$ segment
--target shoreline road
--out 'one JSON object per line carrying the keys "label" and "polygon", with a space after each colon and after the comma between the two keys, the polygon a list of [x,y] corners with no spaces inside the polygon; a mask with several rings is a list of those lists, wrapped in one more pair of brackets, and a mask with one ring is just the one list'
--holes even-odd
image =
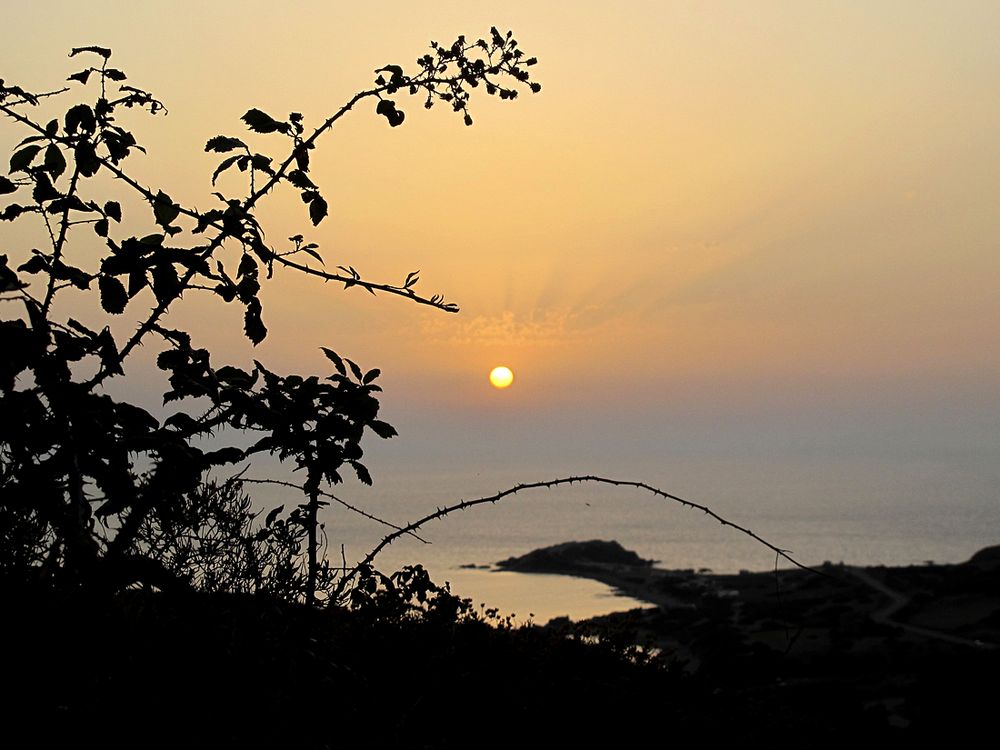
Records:
{"label": "shoreline road", "polygon": [[844,570],[869,587],[888,599],[887,604],[869,615],[875,622],[898,628],[915,635],[979,649],[995,650],[998,645],[975,639],[970,639],[931,629],[913,625],[894,619],[894,615],[911,602],[912,596],[893,590],[865,569],[854,566],[845,566]]}

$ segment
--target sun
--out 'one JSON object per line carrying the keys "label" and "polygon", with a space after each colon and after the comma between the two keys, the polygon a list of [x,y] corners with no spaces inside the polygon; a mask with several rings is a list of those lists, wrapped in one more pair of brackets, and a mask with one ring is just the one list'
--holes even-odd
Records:
{"label": "sun", "polygon": [[489,375],[489,381],[495,388],[504,389],[510,386],[515,378],[510,368],[503,366],[499,366],[492,369]]}

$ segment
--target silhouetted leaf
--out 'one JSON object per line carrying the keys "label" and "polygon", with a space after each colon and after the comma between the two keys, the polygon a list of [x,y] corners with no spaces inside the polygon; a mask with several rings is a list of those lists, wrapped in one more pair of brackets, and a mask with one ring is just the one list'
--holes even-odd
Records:
{"label": "silhouetted leaf", "polygon": [[103,71],[105,77],[111,80],[115,81],[119,81],[126,80],[127,78],[126,74],[120,70],[108,68]]}
{"label": "silhouetted leaf", "polygon": [[36,202],[41,203],[54,200],[62,197],[62,194],[54,188],[47,175],[43,173],[35,172],[35,186],[33,190],[32,197]]}
{"label": "silhouetted leaf", "polygon": [[380,369],[375,368],[371,370],[365,374],[361,382],[366,385],[376,379],[381,373]]}
{"label": "silhouetted leaf", "polygon": [[393,426],[379,420],[372,420],[368,425],[373,431],[383,439],[387,439],[399,435]]}
{"label": "silhouetted leaf", "polygon": [[269,528],[283,511],[284,509],[284,505],[280,505],[270,511],[267,515],[265,519],[265,528]]}
{"label": "silhouetted leaf", "polygon": [[94,230],[97,235],[103,237],[107,237],[109,230],[109,223],[107,219],[101,219],[94,223]]}
{"label": "silhouetted leaf", "polygon": [[78,54],[86,52],[90,52],[98,54],[106,60],[110,57],[112,53],[111,49],[98,46],[87,46],[83,47],[72,48],[69,54],[70,58]]}
{"label": "silhouetted leaf", "polygon": [[37,154],[41,151],[42,147],[38,145],[30,145],[13,154],[10,160],[9,166],[10,166],[9,172],[12,174],[19,171],[25,171],[34,159]]}
{"label": "silhouetted leaf", "polygon": [[69,76],[66,80],[73,81],[77,81],[85,85],[87,82],[91,73],[93,72],[93,69],[87,69]]}
{"label": "silhouetted leaf", "polygon": [[309,204],[309,210],[310,218],[314,226],[319,224],[328,213],[328,206],[326,200],[317,194],[313,200]]}
{"label": "silhouetted leaf", "polygon": [[219,175],[223,172],[228,169],[239,160],[246,157],[238,154],[227,158],[222,161],[213,173],[211,181],[213,186],[214,186]]}
{"label": "silhouetted leaf", "polygon": [[36,210],[34,207],[23,206],[18,204],[11,204],[4,209],[0,214],[0,220],[7,221],[12,221],[22,214],[28,212]]}
{"label": "silhouetted leaf", "polygon": [[100,162],[98,158],[93,144],[88,141],[82,141],[75,147],[75,158],[78,170],[83,177],[90,177],[97,173],[100,167]]}
{"label": "silhouetted leaf", "polygon": [[287,172],[286,179],[294,186],[303,190],[315,190],[316,186],[304,172],[298,169]]}
{"label": "silhouetted leaf", "polygon": [[124,286],[116,277],[103,275],[99,279],[99,287],[102,307],[107,312],[113,314],[121,314],[124,310],[128,301],[128,296]]}
{"label": "silhouetted leaf", "polygon": [[104,206],[104,213],[110,218],[119,223],[121,222],[122,216],[121,208],[119,203],[112,201],[107,201]]}
{"label": "silhouetted leaf", "polygon": [[246,123],[251,130],[258,133],[287,132],[288,128],[288,124],[277,121],[259,109],[254,108],[247,111],[241,119]]}
{"label": "silhouetted leaf", "polygon": [[356,380],[361,381],[363,376],[362,371],[359,366],[350,359],[345,359],[346,362],[350,368]]}
{"label": "silhouetted leaf", "polygon": [[247,336],[251,341],[255,345],[263,341],[267,334],[267,330],[261,319],[261,306],[259,301],[255,298],[248,302],[244,318],[244,329]]}
{"label": "silhouetted leaf", "polygon": [[8,267],[8,259],[6,255],[0,255],[0,292],[8,292],[24,288],[28,285],[19,280],[15,272]]}
{"label": "silhouetted leaf", "polygon": [[302,252],[304,252],[317,260],[321,265],[325,265],[325,264],[322,258],[319,254],[314,248],[318,246],[312,245],[307,245],[300,248]]}
{"label": "silhouetted leaf", "polygon": [[340,374],[346,376],[346,369],[342,358],[335,352],[322,346],[321,349],[325,355],[334,365]]}
{"label": "silhouetted leaf", "polygon": [[310,159],[308,151],[313,147],[311,145],[299,144],[293,153],[298,169],[306,173],[309,169],[309,163]]}
{"label": "silhouetted leaf", "polygon": [[[96,342],[99,347],[98,351],[102,366],[108,373],[120,375],[124,373],[121,367],[121,363],[117,347],[109,328],[105,327],[98,336]],[[132,407],[126,404],[118,404],[119,408],[123,407],[134,409],[135,412],[142,412],[152,422],[154,426],[158,426],[155,420],[147,413],[137,407]]]}
{"label": "silhouetted leaf", "polygon": [[253,257],[249,254],[245,253],[241,258],[237,273],[237,277],[243,277],[249,275],[256,275],[258,268],[257,264]]}
{"label": "silhouetted leaf", "polygon": [[366,485],[370,486],[374,483],[368,470],[364,465],[357,461],[351,461],[350,464],[354,469],[360,481]]}
{"label": "silhouetted leaf", "polygon": [[246,148],[246,144],[238,138],[222,136],[221,135],[209,139],[205,147],[206,152],[212,151],[222,153],[230,151],[239,148]]}
{"label": "silhouetted leaf", "polygon": [[274,173],[272,167],[271,168],[272,159],[260,154],[254,154],[251,159],[252,166],[257,170],[273,175]]}
{"label": "silhouetted leaf", "polygon": [[57,198],[53,198],[47,209],[47,213],[54,214],[69,210],[75,210],[85,212],[93,212],[94,210],[90,205],[86,204],[76,195],[63,196],[61,195]]}
{"label": "silhouetted leaf", "polygon": [[153,267],[152,271],[153,291],[158,303],[165,304],[173,300],[180,293],[180,281],[176,270],[172,264],[167,263],[163,263]]}
{"label": "silhouetted leaf", "polygon": [[156,222],[162,226],[167,227],[176,219],[180,212],[180,208],[172,202],[172,199],[162,191],[159,191],[153,202],[153,209]]}
{"label": "silhouetted leaf", "polygon": [[148,280],[146,276],[145,269],[139,268],[130,271],[128,281],[128,297],[132,298],[148,285]]}
{"label": "silhouetted leaf", "polygon": [[17,185],[6,177],[0,176],[0,195],[12,193],[16,191],[18,187]]}
{"label": "silhouetted leaf", "polygon": [[67,164],[64,156],[58,146],[51,144],[46,148],[44,160],[44,167],[52,176],[55,179],[62,175],[66,168]]}
{"label": "silhouetted leaf", "polygon": [[78,104],[69,109],[66,113],[64,120],[65,124],[64,128],[67,133],[71,135],[75,134],[78,130],[84,133],[92,133],[96,130],[97,124],[94,112],[87,104]]}

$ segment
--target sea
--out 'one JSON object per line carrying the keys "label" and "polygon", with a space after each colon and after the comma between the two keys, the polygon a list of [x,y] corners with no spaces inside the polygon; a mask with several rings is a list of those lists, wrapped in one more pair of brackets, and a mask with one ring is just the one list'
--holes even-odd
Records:
{"label": "sea", "polygon": [[[981,548],[1000,543],[1000,465],[987,451],[934,456],[854,453],[850,455],[667,455],[627,462],[607,478],[643,482],[709,508],[732,523],[745,527],[808,566],[826,562],[889,566],[963,562]],[[549,488],[529,489],[428,522],[417,531],[421,538],[402,536],[380,553],[374,564],[385,573],[413,563],[425,566],[433,579],[484,608],[495,608],[518,621],[543,623],[559,615],[577,619],[644,606],[599,583],[566,576],[498,572],[496,562],[542,547],[573,540],[610,539],[665,568],[721,572],[764,571],[791,566],[763,544],[699,511],[639,489],[586,481]],[[423,456],[420,462],[385,466],[371,488],[348,482],[333,489],[337,496],[392,524],[404,525],[462,501],[491,496],[521,484],[595,473],[538,459],[514,467],[503,462],[435,461]],[[323,513],[329,559],[350,564],[361,558],[393,529],[332,503]],[[299,498],[273,487],[254,487],[254,495],[266,504],[298,502]]]}

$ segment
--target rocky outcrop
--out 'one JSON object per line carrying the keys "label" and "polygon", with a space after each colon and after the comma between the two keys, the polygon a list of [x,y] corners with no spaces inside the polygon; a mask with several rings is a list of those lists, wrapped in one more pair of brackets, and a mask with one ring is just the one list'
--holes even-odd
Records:
{"label": "rocky outcrop", "polygon": [[522,556],[510,558],[497,563],[499,568],[519,572],[565,572],[587,568],[616,567],[622,566],[648,568],[656,561],[642,559],[635,552],[625,549],[617,541],[591,540],[563,543],[535,550]]}

